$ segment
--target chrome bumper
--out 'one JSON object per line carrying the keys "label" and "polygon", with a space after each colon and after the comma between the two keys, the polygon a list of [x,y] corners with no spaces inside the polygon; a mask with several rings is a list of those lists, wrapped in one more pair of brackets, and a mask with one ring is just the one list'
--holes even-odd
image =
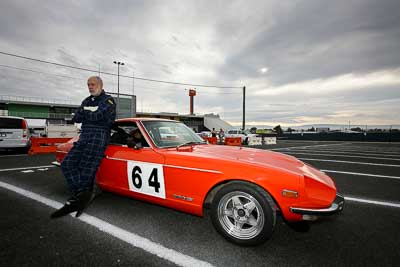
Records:
{"label": "chrome bumper", "polygon": [[300,208],[294,207],[290,207],[290,211],[297,214],[306,215],[314,215],[318,216],[327,215],[331,215],[339,212],[343,210],[345,201],[343,196],[339,194],[336,194],[336,197],[332,204],[329,208],[318,209]]}
{"label": "chrome bumper", "polygon": [[55,166],[60,167],[61,165],[59,162],[55,161],[54,160],[51,164]]}

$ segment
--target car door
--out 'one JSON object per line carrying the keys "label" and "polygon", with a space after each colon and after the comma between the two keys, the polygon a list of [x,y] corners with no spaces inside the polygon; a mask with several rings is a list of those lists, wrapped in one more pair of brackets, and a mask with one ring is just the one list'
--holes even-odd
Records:
{"label": "car door", "polygon": [[[164,161],[164,157],[148,145],[148,141],[143,136],[145,145],[141,148],[136,148],[128,147],[124,142],[116,143],[111,141],[105,152],[105,156],[100,166],[97,177],[98,184],[104,189],[132,196],[138,198],[152,201],[163,200],[166,198],[164,177],[163,167]],[[133,128],[137,127],[135,122],[125,123],[122,125],[126,128]]]}

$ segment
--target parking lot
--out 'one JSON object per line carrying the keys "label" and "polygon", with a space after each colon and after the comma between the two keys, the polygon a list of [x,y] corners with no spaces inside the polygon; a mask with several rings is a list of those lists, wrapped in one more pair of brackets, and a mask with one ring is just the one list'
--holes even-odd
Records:
{"label": "parking lot", "polygon": [[46,154],[33,156],[3,153],[0,157],[0,204],[2,211],[0,222],[1,233],[0,256],[4,265],[13,266],[169,266],[177,265],[200,266],[396,266],[400,260],[400,143],[319,142],[315,141],[278,141],[277,145],[265,146],[258,149],[269,149],[296,157],[325,172],[335,180],[338,190],[346,199],[345,210],[339,215],[313,223],[308,232],[298,232],[289,227],[279,218],[272,239],[258,247],[241,247],[225,241],[214,229],[208,216],[201,218],[105,192],[100,195],[80,218],[69,216],[52,221],[48,215],[68,197],[66,184],[60,170],[50,164],[54,159],[54,155]]}

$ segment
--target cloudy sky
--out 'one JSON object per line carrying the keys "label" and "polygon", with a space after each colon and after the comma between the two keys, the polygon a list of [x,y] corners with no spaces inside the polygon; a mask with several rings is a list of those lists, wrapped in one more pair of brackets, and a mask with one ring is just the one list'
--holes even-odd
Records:
{"label": "cloudy sky", "polygon": [[[220,88],[196,87],[195,113],[216,113],[229,122],[240,125],[242,113],[242,86],[246,86],[246,125],[280,125],[289,126],[324,123],[339,124],[400,124],[400,0],[324,1],[316,0],[292,1],[135,1],[131,0],[119,1],[57,1],[1,0],[0,5],[0,51],[90,69],[116,73],[118,68],[112,62],[116,60],[126,63],[121,69],[121,74],[152,79],[203,85],[213,85],[240,88]],[[93,73],[53,66],[0,54],[0,95],[17,95],[58,99],[78,103],[87,95],[86,78]],[[119,90],[123,93],[135,93],[138,98],[138,111],[189,113],[188,86],[141,81],[121,77]],[[118,79],[114,76],[102,75],[106,90],[116,92]]]}

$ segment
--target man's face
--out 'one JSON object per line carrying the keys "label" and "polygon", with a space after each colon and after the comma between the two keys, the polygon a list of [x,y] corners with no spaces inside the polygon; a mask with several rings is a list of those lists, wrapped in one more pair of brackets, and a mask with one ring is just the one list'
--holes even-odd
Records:
{"label": "man's face", "polygon": [[93,78],[90,78],[87,83],[89,91],[92,96],[97,96],[101,94],[102,88],[101,88],[99,83],[97,79]]}

